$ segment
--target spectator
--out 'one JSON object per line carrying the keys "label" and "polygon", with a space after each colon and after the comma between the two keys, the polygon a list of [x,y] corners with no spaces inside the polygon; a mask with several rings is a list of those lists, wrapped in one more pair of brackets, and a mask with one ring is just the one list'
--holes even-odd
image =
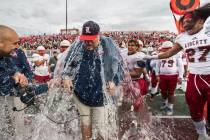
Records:
{"label": "spectator", "polygon": [[45,48],[43,46],[39,46],[36,50],[37,50],[37,53],[33,54],[33,60],[35,67],[34,78],[37,83],[44,83],[50,80],[49,69],[48,70],[49,55],[45,53]]}
{"label": "spectator", "polygon": [[60,47],[60,53],[58,55],[58,60],[69,46],[70,47],[71,44],[70,43],[68,40],[63,40],[60,44],[59,49]]}

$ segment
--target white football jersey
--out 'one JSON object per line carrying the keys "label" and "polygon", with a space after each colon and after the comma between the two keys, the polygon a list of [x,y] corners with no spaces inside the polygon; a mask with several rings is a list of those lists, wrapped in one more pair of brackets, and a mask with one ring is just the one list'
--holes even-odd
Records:
{"label": "white football jersey", "polygon": [[188,60],[188,64],[189,72],[193,74],[197,74],[208,75],[210,74],[210,17],[208,17],[208,18],[205,22],[202,30],[199,32],[193,35],[188,35],[186,32],[179,35],[176,39],[176,43],[180,44],[181,46],[184,50],[187,55]]}
{"label": "white football jersey", "polygon": [[166,59],[162,59],[158,60],[156,67],[156,75],[173,75],[178,74],[180,78],[183,78],[184,67],[183,64],[182,59],[180,54],[176,54],[178,55],[175,55],[171,57]]}
{"label": "white football jersey", "polygon": [[143,61],[143,59],[145,56],[146,55],[142,52],[138,52],[136,53],[131,55],[127,55],[127,58],[124,60],[127,62],[128,68],[129,70],[133,70],[135,68],[139,68],[139,66],[137,64],[138,61]]}

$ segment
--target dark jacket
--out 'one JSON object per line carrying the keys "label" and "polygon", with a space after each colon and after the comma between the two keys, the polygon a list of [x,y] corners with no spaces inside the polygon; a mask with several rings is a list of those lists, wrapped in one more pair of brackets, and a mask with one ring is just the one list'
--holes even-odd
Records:
{"label": "dark jacket", "polygon": [[108,82],[113,82],[117,85],[119,85],[123,78],[122,59],[120,55],[116,45],[114,43],[111,38],[103,37],[103,35],[100,39],[101,42],[97,50],[87,52],[84,48],[84,42],[79,40],[75,41],[72,45],[67,55],[66,60],[66,64],[62,76],[70,76],[73,80],[74,86],[74,90],[76,95],[81,102],[89,106],[95,106],[93,107],[102,106],[105,104],[105,91],[103,90]]}
{"label": "dark jacket", "polygon": [[0,57],[0,96],[3,96],[10,95],[10,96],[14,95],[14,87],[15,83],[13,79],[12,78],[12,77],[15,73],[19,71],[15,64],[13,63],[12,58],[8,57]]}
{"label": "dark jacket", "polygon": [[101,62],[99,56],[97,56],[97,51],[95,50],[92,51],[84,50],[83,57],[81,61],[80,67],[78,72],[74,80],[75,82],[74,92],[81,102],[82,102],[87,105],[96,107],[99,106],[103,106],[103,101],[104,99],[102,87],[101,68]]}
{"label": "dark jacket", "polygon": [[[27,61],[27,59],[23,51],[19,49],[16,50],[16,55],[11,57],[0,57],[0,96],[19,96],[18,94],[21,89],[21,87],[17,84],[15,82],[12,78],[16,72],[19,72],[25,75],[28,79],[29,83],[32,83],[33,78],[33,74],[31,70]],[[32,85],[33,88],[36,95],[46,92],[48,90],[48,86],[47,84],[44,84],[40,85]]]}
{"label": "dark jacket", "polygon": [[33,73],[30,67],[27,59],[25,54],[21,49],[17,49],[16,52],[16,56],[11,57],[13,58],[13,61],[18,68],[20,72],[20,73],[24,74],[27,78],[30,84],[31,82],[32,84],[33,78]]}

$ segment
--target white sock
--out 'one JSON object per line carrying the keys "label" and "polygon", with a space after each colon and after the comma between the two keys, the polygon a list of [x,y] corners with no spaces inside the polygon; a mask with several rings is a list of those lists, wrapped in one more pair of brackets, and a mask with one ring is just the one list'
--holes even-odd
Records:
{"label": "white sock", "polygon": [[156,94],[158,91],[158,85],[155,87],[151,87],[151,94]]}
{"label": "white sock", "polygon": [[168,103],[168,105],[167,106],[171,109],[173,109],[173,105],[175,104]]}
{"label": "white sock", "polygon": [[203,120],[199,122],[194,122],[193,120],[193,122],[195,126],[196,130],[198,134],[206,135],[205,121]]}

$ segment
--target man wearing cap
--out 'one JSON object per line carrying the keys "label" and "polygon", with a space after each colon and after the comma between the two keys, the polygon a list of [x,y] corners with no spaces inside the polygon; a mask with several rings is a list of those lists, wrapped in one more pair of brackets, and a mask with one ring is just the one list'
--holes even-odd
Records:
{"label": "man wearing cap", "polygon": [[[55,73],[56,78],[58,75],[61,75],[57,73],[59,73],[58,70],[59,69],[63,66],[60,65],[62,65],[62,61],[64,61],[60,58],[63,56],[65,56],[64,54],[66,50],[70,45],[70,42],[68,40],[64,40],[60,43],[59,50],[60,48],[60,52],[58,55],[57,51],[55,51],[53,52],[53,56],[50,58],[49,63],[50,70],[51,74],[51,78],[52,76],[53,78]],[[54,73],[54,71],[56,68],[56,72]]]}
{"label": "man wearing cap", "polygon": [[81,126],[83,138],[85,140],[94,139],[94,136],[92,136],[92,129],[96,131],[97,138],[102,139],[108,139],[108,135],[107,131],[106,122],[107,118],[105,117],[108,115],[107,110],[105,106],[107,103],[107,96],[112,95],[115,93],[116,86],[118,86],[122,79],[122,73],[119,72],[121,64],[119,54],[115,45],[112,40],[112,39],[99,35],[100,31],[100,28],[98,24],[92,21],[87,21],[89,22],[84,23],[82,30],[82,35],[72,45],[67,55],[66,60],[66,64],[62,75],[64,87],[65,87],[71,92],[72,88],[74,94],[73,98],[75,103],[78,108],[81,120]]}
{"label": "man wearing cap", "polygon": [[[64,63],[63,62],[66,56],[70,46],[71,45],[69,41],[67,40],[63,40],[60,44],[60,53],[57,55],[56,60],[56,62],[54,59],[55,65],[53,66],[54,68],[54,70],[50,72],[53,72],[53,78],[57,78],[61,76],[62,70],[64,66]],[[51,63],[51,59],[49,63],[52,67]]]}
{"label": "man wearing cap", "polygon": [[68,40],[63,40],[60,44],[60,46],[59,50],[60,48],[60,53],[59,53],[57,58],[59,59],[70,45],[71,45],[69,41]]}
{"label": "man wearing cap", "polygon": [[36,50],[37,50],[37,53],[33,54],[33,60],[35,67],[34,78],[37,83],[44,83],[50,80],[48,65],[49,59],[49,55],[45,53],[45,48],[42,46],[38,46]]}

